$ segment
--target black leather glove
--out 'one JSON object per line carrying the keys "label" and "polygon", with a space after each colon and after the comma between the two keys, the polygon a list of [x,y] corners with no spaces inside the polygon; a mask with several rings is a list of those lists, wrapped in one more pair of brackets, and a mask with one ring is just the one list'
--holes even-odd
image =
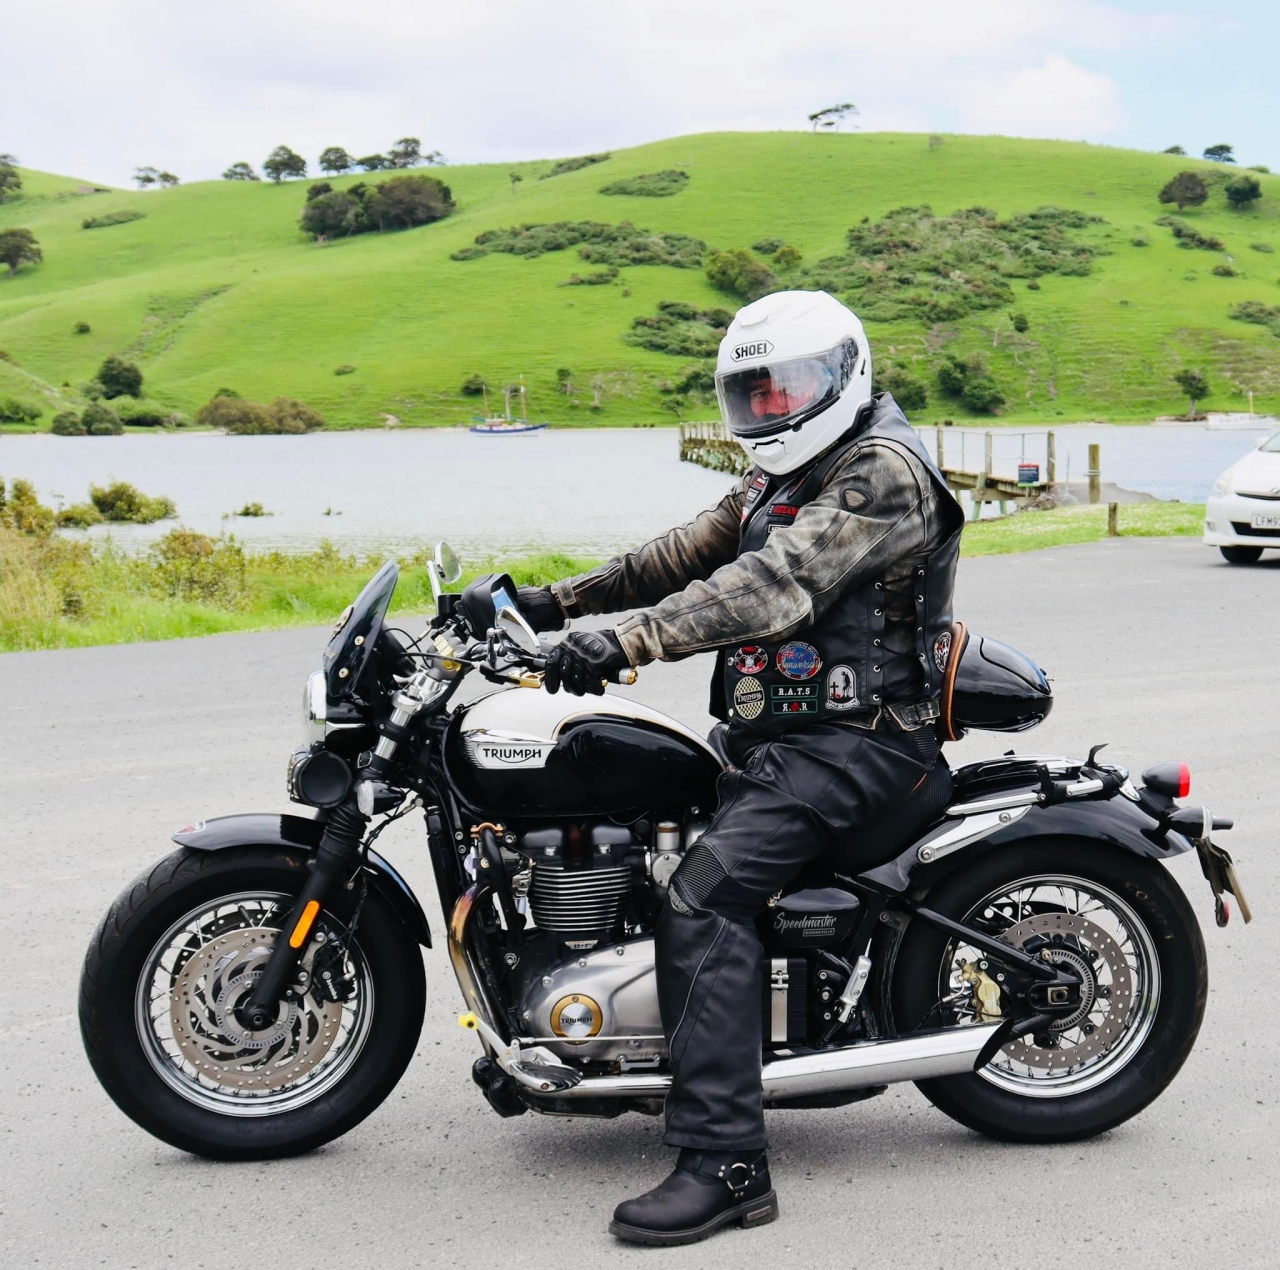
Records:
{"label": "black leather glove", "polygon": [[566,615],[549,587],[519,587],[517,591],[517,601],[519,609],[535,632],[554,631],[560,630],[565,626]]}
{"label": "black leather glove", "polygon": [[553,694],[561,687],[573,695],[603,695],[605,678],[630,666],[629,661],[613,631],[574,631],[553,649],[546,660],[544,687]]}

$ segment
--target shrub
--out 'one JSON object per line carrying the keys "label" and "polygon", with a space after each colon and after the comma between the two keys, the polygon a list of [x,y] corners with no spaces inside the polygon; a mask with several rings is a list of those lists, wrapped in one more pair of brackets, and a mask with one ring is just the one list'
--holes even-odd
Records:
{"label": "shrub", "polygon": [[1035,278],[1027,282],[1027,289],[1033,291],[1039,291],[1041,288],[1041,284]]}
{"label": "shrub", "polygon": [[82,436],[87,435],[87,429],[80,417],[74,410],[61,411],[53,417],[51,429],[53,434],[63,436]]}
{"label": "shrub", "polygon": [[975,354],[963,360],[955,355],[948,355],[938,369],[937,375],[938,383],[944,394],[959,399],[973,412],[996,414],[1005,401],[980,354]]}
{"label": "shrub", "polygon": [[43,411],[41,407],[35,404],[12,397],[0,397],[0,422],[6,422],[27,423],[39,418]]}
{"label": "shrub", "polygon": [[168,411],[153,402],[141,401],[127,397],[116,399],[114,407],[122,424],[147,427],[168,427],[173,421],[173,412]]}
{"label": "shrub", "polygon": [[1239,276],[1238,271],[1230,264],[1223,263],[1215,266],[1211,271],[1214,275],[1222,277],[1235,277]]}
{"label": "shrub", "polygon": [[1209,395],[1210,386],[1205,374],[1188,367],[1180,370],[1173,376],[1173,380],[1189,398],[1189,405],[1188,416],[1194,416],[1196,412],[1196,402]]}
{"label": "shrub", "polygon": [[144,212],[133,210],[122,210],[95,217],[85,218],[82,222],[82,229],[89,229],[109,226],[131,222],[146,217]]}
{"label": "shrub", "polygon": [[1030,324],[1028,317],[1022,313],[1014,313],[1011,318],[1012,325],[1015,331],[1019,333],[1024,333],[1029,330]]}
{"label": "shrub", "polygon": [[680,357],[710,357],[715,355],[732,316],[724,309],[699,310],[684,302],[660,302],[655,317],[636,317],[623,339],[629,344]]}
{"label": "shrub", "polygon": [[877,385],[877,390],[882,389],[889,392],[904,411],[917,411],[925,409],[928,403],[927,385],[904,369],[897,367],[888,367]]}
{"label": "shrub", "polygon": [[1243,301],[1233,306],[1229,311],[1229,318],[1247,323],[1268,326],[1280,337],[1280,306],[1270,306],[1258,301]]}
{"label": "shrub", "polygon": [[1140,236],[1135,236],[1130,239],[1131,246],[1142,248],[1149,246],[1149,241],[1146,237]]}
{"label": "shrub", "polygon": [[479,373],[473,373],[464,380],[459,391],[465,396],[481,396],[487,388],[487,383]]}
{"label": "shrub", "polygon": [[763,256],[770,256],[784,245],[784,240],[776,237],[760,239],[751,245],[751,251]]}
{"label": "shrub", "polygon": [[477,236],[473,246],[452,253],[451,260],[473,260],[494,252],[534,258],[548,252],[578,247],[579,257],[594,264],[619,267],[634,265],[667,265],[686,268],[700,268],[707,248],[702,240],[678,233],[656,234],[625,221],[615,225],[602,222],[577,222],[535,223],[484,232]]}
{"label": "shrub", "polygon": [[1270,174],[1271,170],[1266,164],[1256,164],[1254,165],[1249,165],[1247,170],[1264,174]]}
{"label": "shrub", "polygon": [[393,178],[375,186],[363,200],[367,217],[382,231],[388,228],[411,228],[443,219],[453,212],[455,207],[450,187],[436,178],[422,175],[407,175]]}
{"label": "shrub", "polygon": [[123,430],[117,412],[100,401],[91,401],[82,414],[81,421],[88,434],[93,436],[114,435],[121,435]]}
{"label": "shrub", "polygon": [[623,195],[653,197],[665,197],[677,194],[688,184],[689,177],[686,172],[674,169],[667,169],[653,173],[645,173],[629,178],[620,179],[600,188],[599,192],[604,195]]}
{"label": "shrub", "polygon": [[84,321],[78,321],[73,325],[72,332],[79,335],[90,333],[91,327],[89,323]]}
{"label": "shrub", "polygon": [[104,518],[99,510],[91,503],[78,503],[59,510],[56,515],[56,523],[59,528],[85,529],[102,522]]}
{"label": "shrub", "polygon": [[102,389],[103,396],[110,399],[126,396],[136,398],[141,396],[143,381],[142,373],[137,366],[113,355],[106,358],[99,369],[96,378]]}
{"label": "shrub", "polygon": [[1227,183],[1224,189],[1226,197],[1230,204],[1238,209],[1246,209],[1262,197],[1262,188],[1257,176],[1241,174]]}
{"label": "shrub", "polygon": [[705,272],[709,282],[718,289],[732,293],[748,300],[753,300],[767,293],[775,287],[777,280],[770,270],[745,249],[737,248],[714,253],[706,263]]}
{"label": "shrub", "polygon": [[245,503],[242,508],[232,514],[237,517],[248,518],[259,518],[269,516],[273,514],[265,510],[261,502],[254,501]]}
{"label": "shrub", "polygon": [[106,521],[145,524],[176,516],[176,507],[172,500],[163,496],[151,497],[144,494],[131,484],[121,481],[117,481],[106,487],[91,485],[89,489],[90,502]]}
{"label": "shrub", "polygon": [[311,184],[308,188],[305,201],[310,202],[323,195],[332,192],[333,186],[327,181],[320,181]]}
{"label": "shrub", "polygon": [[306,233],[312,235],[321,246],[332,237],[351,235],[365,231],[369,228],[362,201],[348,191],[332,191],[307,200],[299,219],[299,226]]}
{"label": "shrub", "polygon": [[788,270],[800,264],[803,258],[802,254],[795,246],[785,245],[776,250],[770,257],[770,263],[781,270]]}
{"label": "shrub", "polygon": [[245,401],[236,396],[216,395],[196,412],[194,419],[196,426],[216,428],[239,434],[269,431],[266,408],[259,404]]}
{"label": "shrub", "polygon": [[275,425],[274,431],[284,434],[300,434],[322,429],[325,425],[325,420],[319,412],[296,399],[277,396],[267,409],[270,420]]}
{"label": "shrub", "polygon": [[356,372],[357,367],[351,364],[341,364],[335,368],[333,372],[335,376],[345,376]]}
{"label": "shrub", "polygon": [[559,286],[575,286],[584,285],[588,286],[605,285],[612,283],[618,277],[618,269],[612,266],[606,269],[584,274],[574,273],[567,279],[557,284]]}
{"label": "shrub", "polygon": [[564,159],[556,162],[549,171],[541,175],[538,179],[542,180],[576,171],[603,162],[611,158],[611,152],[601,152],[593,154]]}
{"label": "shrub", "polygon": [[1274,253],[1274,248],[1272,244],[1264,242],[1257,242],[1250,244],[1251,249],[1257,252],[1268,254]]}
{"label": "shrub", "polygon": [[1204,235],[1192,226],[1176,220],[1168,216],[1161,216],[1155,223],[1169,228],[1180,248],[1220,251],[1226,246],[1221,239]]}
{"label": "shrub", "polygon": [[56,524],[55,511],[39,502],[34,486],[28,480],[14,479],[8,495],[0,505],[0,524],[29,537],[44,538],[51,534]]}
{"label": "shrub", "polygon": [[222,398],[239,399],[241,395],[236,391],[230,388],[224,386],[215,391],[213,398]]}
{"label": "shrub", "polygon": [[18,197],[22,187],[22,178],[11,160],[11,156],[5,155],[0,158],[0,203],[11,197]]}
{"label": "shrub", "polygon": [[1184,171],[1172,178],[1159,192],[1158,199],[1163,204],[1176,204],[1180,212],[1187,206],[1200,206],[1207,200],[1208,190],[1202,177],[1194,171]]}
{"label": "shrub", "polygon": [[245,558],[241,548],[233,542],[216,542],[207,536],[185,528],[175,528],[155,543],[150,552],[151,568],[148,579],[150,589],[165,598],[209,603],[231,608],[240,607],[246,595]]}

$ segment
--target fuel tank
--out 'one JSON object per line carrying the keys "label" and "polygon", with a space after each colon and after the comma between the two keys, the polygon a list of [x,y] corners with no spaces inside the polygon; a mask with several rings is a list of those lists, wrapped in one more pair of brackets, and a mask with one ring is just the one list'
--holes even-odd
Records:
{"label": "fuel tank", "polygon": [[459,793],[473,806],[499,817],[530,816],[571,817],[614,814],[656,808],[714,807],[714,783],[723,767],[713,751],[697,733],[653,708],[612,695],[581,698],[526,689],[510,689],[491,694],[456,712],[444,746],[449,775]]}

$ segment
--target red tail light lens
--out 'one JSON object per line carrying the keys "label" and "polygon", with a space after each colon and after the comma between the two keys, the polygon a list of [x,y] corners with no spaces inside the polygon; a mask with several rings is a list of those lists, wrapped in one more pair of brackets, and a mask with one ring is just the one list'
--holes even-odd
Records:
{"label": "red tail light lens", "polygon": [[1161,795],[1171,798],[1184,798],[1189,795],[1191,787],[1191,775],[1189,767],[1185,762],[1175,761],[1167,761],[1156,765],[1146,770],[1142,775],[1144,786]]}
{"label": "red tail light lens", "polygon": [[1177,797],[1184,798],[1189,795],[1191,788],[1191,774],[1189,766],[1184,762],[1179,762],[1178,788]]}

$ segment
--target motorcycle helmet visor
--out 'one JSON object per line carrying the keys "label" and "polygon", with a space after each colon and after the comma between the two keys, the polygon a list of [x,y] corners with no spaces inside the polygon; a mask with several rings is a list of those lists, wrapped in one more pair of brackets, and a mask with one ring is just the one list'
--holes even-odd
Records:
{"label": "motorcycle helmet visor", "polygon": [[857,343],[849,339],[822,353],[718,373],[716,377],[716,389],[724,422],[732,434],[739,437],[759,437],[771,435],[796,427],[831,404],[841,395],[851,378],[858,354]]}

